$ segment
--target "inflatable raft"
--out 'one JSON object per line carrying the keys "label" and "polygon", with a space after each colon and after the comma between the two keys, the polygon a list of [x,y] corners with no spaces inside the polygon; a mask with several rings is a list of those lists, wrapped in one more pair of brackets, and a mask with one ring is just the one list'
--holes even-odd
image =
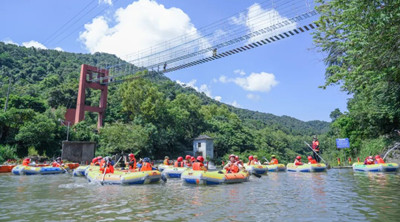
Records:
{"label": "inflatable raft", "polygon": [[313,164],[309,164],[297,165],[297,166],[292,163],[288,163],[287,166],[287,171],[292,172],[321,172],[326,171],[326,165],[323,163]]}
{"label": "inflatable raft", "polygon": [[259,174],[266,174],[268,172],[268,168],[267,165],[250,165],[244,164],[246,170],[249,171],[250,174],[254,173]]}
{"label": "inflatable raft", "polygon": [[113,174],[105,174],[104,179],[103,178],[103,174],[98,170],[89,170],[86,175],[89,182],[96,182],[113,185],[124,185],[143,184],[156,183],[160,181],[161,177],[161,173],[156,170],[149,171],[135,172],[123,171],[115,170]]}
{"label": "inflatable raft", "polygon": [[0,165],[0,173],[8,173],[12,171],[12,169],[17,165]]}
{"label": "inflatable raft", "polygon": [[168,167],[163,170],[162,174],[169,178],[181,178],[182,173],[188,169],[187,167]]}
{"label": "inflatable raft", "polygon": [[175,168],[174,167],[173,165],[167,165],[161,164],[157,166],[157,169],[161,172],[162,172],[166,169],[169,168],[167,169],[171,168]]}
{"label": "inflatable raft", "polygon": [[272,172],[285,171],[286,169],[285,165],[283,164],[276,164],[272,165],[267,165],[268,171]]}
{"label": "inflatable raft", "polygon": [[365,165],[362,163],[354,163],[353,165],[353,169],[354,171],[371,172],[393,172],[398,170],[399,166],[397,163],[389,163],[379,164]]}
{"label": "inflatable raft", "polygon": [[41,167],[29,166],[17,165],[12,169],[12,173],[16,175],[36,175],[41,174],[39,175],[50,174],[61,174],[66,172],[66,170],[65,169],[61,167],[57,167],[45,166]]}
{"label": "inflatable raft", "polygon": [[248,171],[242,171],[238,173],[226,173],[226,171],[219,171],[220,172],[215,171],[210,172],[206,171],[200,171],[186,170],[186,171],[182,173],[181,177],[184,182],[188,184],[205,185],[218,185],[220,184],[239,183],[248,181],[250,175]]}
{"label": "inflatable raft", "polygon": [[85,172],[89,167],[89,165],[85,165],[87,166],[80,166],[74,169],[73,172],[73,176],[85,176]]}

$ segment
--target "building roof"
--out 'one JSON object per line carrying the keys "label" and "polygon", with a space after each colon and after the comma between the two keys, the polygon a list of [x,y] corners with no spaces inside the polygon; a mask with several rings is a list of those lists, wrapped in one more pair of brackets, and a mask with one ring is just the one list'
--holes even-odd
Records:
{"label": "building roof", "polygon": [[206,135],[201,135],[199,136],[193,140],[212,140],[214,139]]}

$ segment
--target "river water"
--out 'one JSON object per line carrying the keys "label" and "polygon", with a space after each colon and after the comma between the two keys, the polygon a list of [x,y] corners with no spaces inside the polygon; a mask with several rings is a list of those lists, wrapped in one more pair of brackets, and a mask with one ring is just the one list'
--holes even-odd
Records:
{"label": "river water", "polygon": [[0,174],[0,221],[140,221],[320,221],[400,221],[400,174],[354,172],[348,169],[332,169],[324,173],[270,173],[260,178],[251,177],[249,182],[238,184],[211,186],[199,186],[183,185],[180,179],[168,179],[168,183],[130,186],[102,186],[98,184],[90,183],[83,177],[74,177],[69,174],[57,175],[27,176],[17,176],[9,174]]}

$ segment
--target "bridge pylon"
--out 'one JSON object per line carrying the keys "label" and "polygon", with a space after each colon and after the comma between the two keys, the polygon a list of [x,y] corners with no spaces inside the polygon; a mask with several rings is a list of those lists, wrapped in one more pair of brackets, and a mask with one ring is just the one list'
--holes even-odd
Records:
{"label": "bridge pylon", "polygon": [[[103,125],[103,121],[105,114],[107,103],[108,85],[107,87],[108,77],[108,70],[99,68],[84,64],[81,65],[81,70],[79,88],[77,100],[76,109],[68,109],[65,115],[65,119],[73,124],[76,124],[84,120],[85,116],[85,111],[98,113],[98,121],[97,128],[100,129]],[[97,107],[85,105],[86,93],[85,95],[86,89],[92,89],[101,90],[101,94],[99,104],[99,106]],[[95,79],[100,81],[91,81]]]}

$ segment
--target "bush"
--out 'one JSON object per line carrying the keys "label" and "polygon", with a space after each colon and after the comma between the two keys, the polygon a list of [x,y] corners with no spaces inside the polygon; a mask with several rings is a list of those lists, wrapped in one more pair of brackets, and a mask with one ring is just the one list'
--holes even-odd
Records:
{"label": "bush", "polygon": [[16,148],[15,146],[5,145],[0,145],[0,163],[2,163],[8,160],[9,159],[16,159],[18,158],[16,152]]}

